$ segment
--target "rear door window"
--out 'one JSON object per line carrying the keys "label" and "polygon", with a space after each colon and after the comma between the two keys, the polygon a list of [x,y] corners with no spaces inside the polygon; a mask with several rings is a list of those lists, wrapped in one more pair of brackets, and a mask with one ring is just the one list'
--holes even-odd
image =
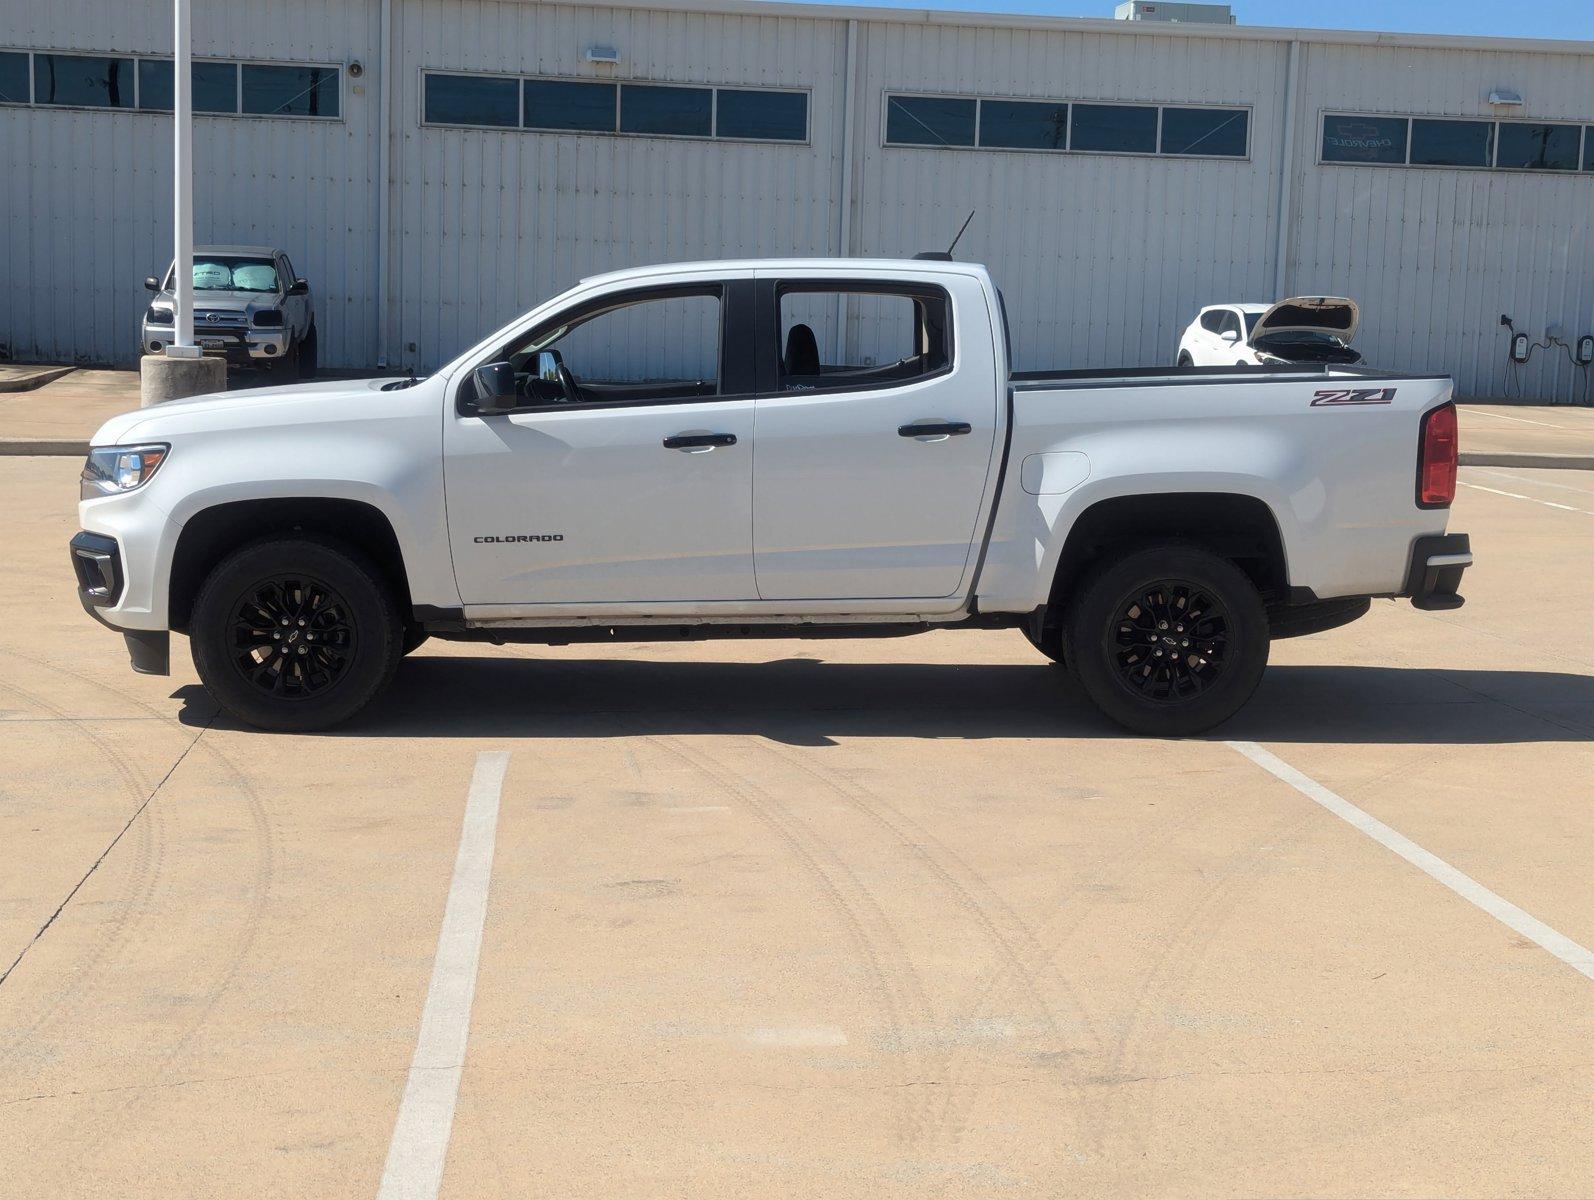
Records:
{"label": "rear door window", "polygon": [[778,289],[779,346],[776,388],[782,392],[844,391],[907,385],[951,370],[953,349],[949,300],[944,290],[927,286],[844,288],[823,284],[791,283]]}

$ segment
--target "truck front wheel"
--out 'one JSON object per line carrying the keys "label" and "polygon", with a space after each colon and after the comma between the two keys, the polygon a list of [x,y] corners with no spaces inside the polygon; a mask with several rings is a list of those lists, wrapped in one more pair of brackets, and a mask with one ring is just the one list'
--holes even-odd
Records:
{"label": "truck front wheel", "polygon": [[1109,718],[1136,732],[1168,738],[1203,733],[1233,716],[1251,698],[1266,666],[1270,643],[1266,611],[1252,581],[1231,562],[1192,544],[1169,543],[1134,550],[1099,564],[1082,585],[1069,612],[1064,635],[1069,662],[1090,698]]}
{"label": "truck front wheel", "polygon": [[223,709],[249,725],[277,731],[312,731],[336,725],[362,709],[394,676],[400,657],[404,628],[392,594],[377,569],[355,550],[331,540],[304,534],[263,539],[237,550],[214,568],[196,596],[190,624],[191,651],[200,679]]}

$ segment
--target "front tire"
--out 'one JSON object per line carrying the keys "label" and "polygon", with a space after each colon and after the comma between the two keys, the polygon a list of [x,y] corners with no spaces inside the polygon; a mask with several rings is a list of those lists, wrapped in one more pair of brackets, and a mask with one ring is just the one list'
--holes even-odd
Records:
{"label": "front tire", "polygon": [[318,340],[316,326],[312,323],[299,347],[298,354],[298,376],[300,380],[309,380],[315,376],[318,366]]}
{"label": "front tire", "polygon": [[1233,716],[1253,695],[1267,663],[1270,641],[1266,612],[1255,585],[1232,562],[1187,543],[1165,543],[1128,552],[1099,565],[1085,581],[1069,613],[1064,636],[1069,662],[1090,698],[1104,714],[1133,732],[1179,738],[1207,731]]}
{"label": "front tire", "polygon": [[275,731],[313,731],[340,724],[365,707],[392,678],[400,659],[403,625],[393,597],[376,568],[357,551],[331,540],[301,535],[261,539],[234,552],[213,569],[196,596],[189,631],[194,664],[202,682],[225,711],[249,725]]}

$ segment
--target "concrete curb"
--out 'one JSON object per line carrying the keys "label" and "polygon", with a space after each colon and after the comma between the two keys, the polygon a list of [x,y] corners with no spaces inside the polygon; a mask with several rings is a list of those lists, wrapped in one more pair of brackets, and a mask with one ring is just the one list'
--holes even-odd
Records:
{"label": "concrete curb", "polygon": [[76,367],[43,367],[29,374],[16,378],[0,379],[0,394],[27,392],[41,387],[74,371]]}
{"label": "concrete curb", "polygon": [[1458,463],[1462,466],[1483,466],[1546,469],[1594,470],[1594,456],[1537,454],[1525,453],[1475,453],[1461,452]]}

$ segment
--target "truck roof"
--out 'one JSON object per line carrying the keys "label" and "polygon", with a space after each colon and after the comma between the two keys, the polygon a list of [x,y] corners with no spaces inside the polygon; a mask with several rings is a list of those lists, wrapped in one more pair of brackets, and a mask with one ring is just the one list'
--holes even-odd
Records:
{"label": "truck roof", "polygon": [[986,267],[980,263],[919,260],[907,258],[791,257],[787,258],[759,258],[676,262],[635,267],[588,276],[581,279],[581,283],[615,282],[632,279],[639,280],[679,273],[684,270],[709,272],[720,271],[724,272],[803,270],[833,270],[839,275],[878,271],[923,271],[927,269],[942,273],[954,273],[974,276],[986,274]]}

